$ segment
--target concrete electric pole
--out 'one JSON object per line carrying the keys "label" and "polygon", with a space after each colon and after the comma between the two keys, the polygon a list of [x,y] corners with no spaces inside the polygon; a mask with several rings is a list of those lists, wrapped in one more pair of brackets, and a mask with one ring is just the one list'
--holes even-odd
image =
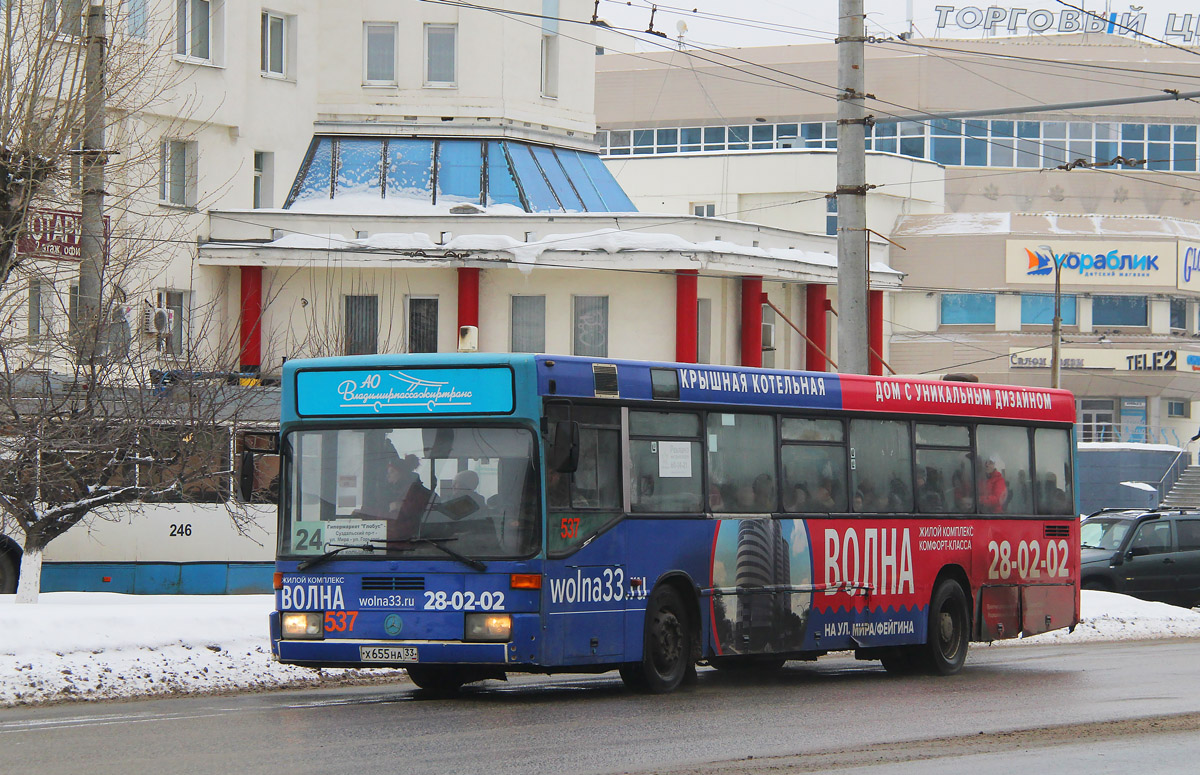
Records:
{"label": "concrete electric pole", "polygon": [[107,316],[101,308],[103,271],[105,266],[106,240],[103,215],[106,153],[105,148],[105,72],[106,38],[104,0],[90,0],[87,13],[84,83],[82,168],[80,264],[76,312],[76,326],[80,363],[88,363],[96,356],[98,343],[102,340]]}
{"label": "concrete electric pole", "polygon": [[865,161],[864,46],[865,41],[863,0],[839,0],[838,73],[838,86],[841,92],[838,96],[837,202],[838,302],[838,359],[840,372],[866,374],[869,366],[868,321],[868,286]]}

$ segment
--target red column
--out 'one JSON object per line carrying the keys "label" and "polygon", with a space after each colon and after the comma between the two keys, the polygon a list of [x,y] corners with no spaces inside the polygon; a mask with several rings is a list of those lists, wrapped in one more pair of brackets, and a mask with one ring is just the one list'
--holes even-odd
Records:
{"label": "red column", "polygon": [[240,371],[244,373],[258,373],[261,368],[261,327],[262,305],[262,267],[243,266],[241,270],[240,292],[241,308],[240,343]]}
{"label": "red column", "polygon": [[868,338],[870,350],[868,364],[868,372],[872,375],[883,376],[883,292],[871,290],[869,294],[869,329]]}
{"label": "red column", "polygon": [[676,274],[676,350],[675,361],[683,363],[696,363],[698,354],[698,270],[679,270]]}
{"label": "red column", "polygon": [[741,280],[741,366],[762,367],[762,278],[758,276],[744,276]]}
{"label": "red column", "polygon": [[824,351],[827,346],[827,286],[823,284],[807,284],[806,289],[806,334],[811,341],[805,345],[805,369],[812,371],[828,371],[828,364]]}
{"label": "red column", "polygon": [[459,267],[457,271],[458,275],[458,327],[479,325],[479,287],[480,269],[473,267]]}

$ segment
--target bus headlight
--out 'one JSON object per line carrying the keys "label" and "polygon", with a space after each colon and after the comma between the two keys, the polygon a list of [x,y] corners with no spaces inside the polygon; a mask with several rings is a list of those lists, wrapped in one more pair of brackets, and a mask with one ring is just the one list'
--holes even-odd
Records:
{"label": "bus headlight", "polygon": [[323,615],[319,612],[286,612],[281,614],[281,621],[283,637],[287,639],[322,639],[324,635],[323,628]]}
{"label": "bus headlight", "polygon": [[510,640],[512,628],[511,616],[506,614],[484,613],[468,613],[465,617],[465,641],[474,641],[502,642]]}

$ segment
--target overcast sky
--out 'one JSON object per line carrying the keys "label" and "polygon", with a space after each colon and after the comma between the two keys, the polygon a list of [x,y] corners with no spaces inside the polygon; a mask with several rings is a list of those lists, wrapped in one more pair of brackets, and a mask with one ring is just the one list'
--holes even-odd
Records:
{"label": "overcast sky", "polygon": [[[748,46],[828,42],[836,35],[838,0],[663,0],[655,17],[654,28],[673,38],[678,37],[678,22],[687,24],[685,39],[695,45],[707,47]],[[1055,26],[1046,32],[1057,32],[1058,13],[1067,7],[1054,0],[1011,0],[1003,2],[912,0],[914,26],[918,37],[981,37],[981,28],[963,29],[954,23],[961,10],[972,7],[986,10],[990,5],[1005,9],[1024,9],[1025,13],[1017,16],[1019,34],[1030,35],[1026,22],[1028,15],[1040,9],[1053,12]],[[1200,3],[1187,0],[1142,0],[1136,4],[1146,14],[1145,33],[1156,38],[1165,38],[1169,13],[1180,14],[1175,23],[1182,24],[1182,14],[1191,14],[1191,32],[1195,32],[1200,21]],[[907,0],[865,0],[868,34],[894,35],[908,30]],[[644,30],[649,23],[651,0],[601,0],[599,14],[613,26]],[[1120,14],[1129,12],[1131,4],[1096,0],[1066,0],[1072,5],[1082,5],[1090,11],[1107,15],[1109,11]],[[938,5],[954,7],[954,11],[945,15],[946,26],[939,31],[937,27],[939,15],[934,9]],[[1178,45],[1200,45],[1200,36],[1187,40],[1180,36],[1172,36],[1167,40]],[[972,23],[969,10],[962,18],[966,24]],[[1007,27],[1008,18],[999,26]],[[1001,34],[1012,34],[1002,28]]]}

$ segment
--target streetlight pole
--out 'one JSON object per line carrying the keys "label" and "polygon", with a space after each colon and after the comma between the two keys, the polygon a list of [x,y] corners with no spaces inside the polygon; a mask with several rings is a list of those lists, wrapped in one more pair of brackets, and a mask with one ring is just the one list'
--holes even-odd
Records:
{"label": "streetlight pole", "polygon": [[1062,261],[1051,251],[1055,266],[1054,307],[1054,315],[1052,323],[1052,343],[1051,354],[1052,358],[1051,371],[1051,388],[1060,388],[1061,368],[1060,369],[1061,329],[1062,320],[1061,315],[1061,279]]}

